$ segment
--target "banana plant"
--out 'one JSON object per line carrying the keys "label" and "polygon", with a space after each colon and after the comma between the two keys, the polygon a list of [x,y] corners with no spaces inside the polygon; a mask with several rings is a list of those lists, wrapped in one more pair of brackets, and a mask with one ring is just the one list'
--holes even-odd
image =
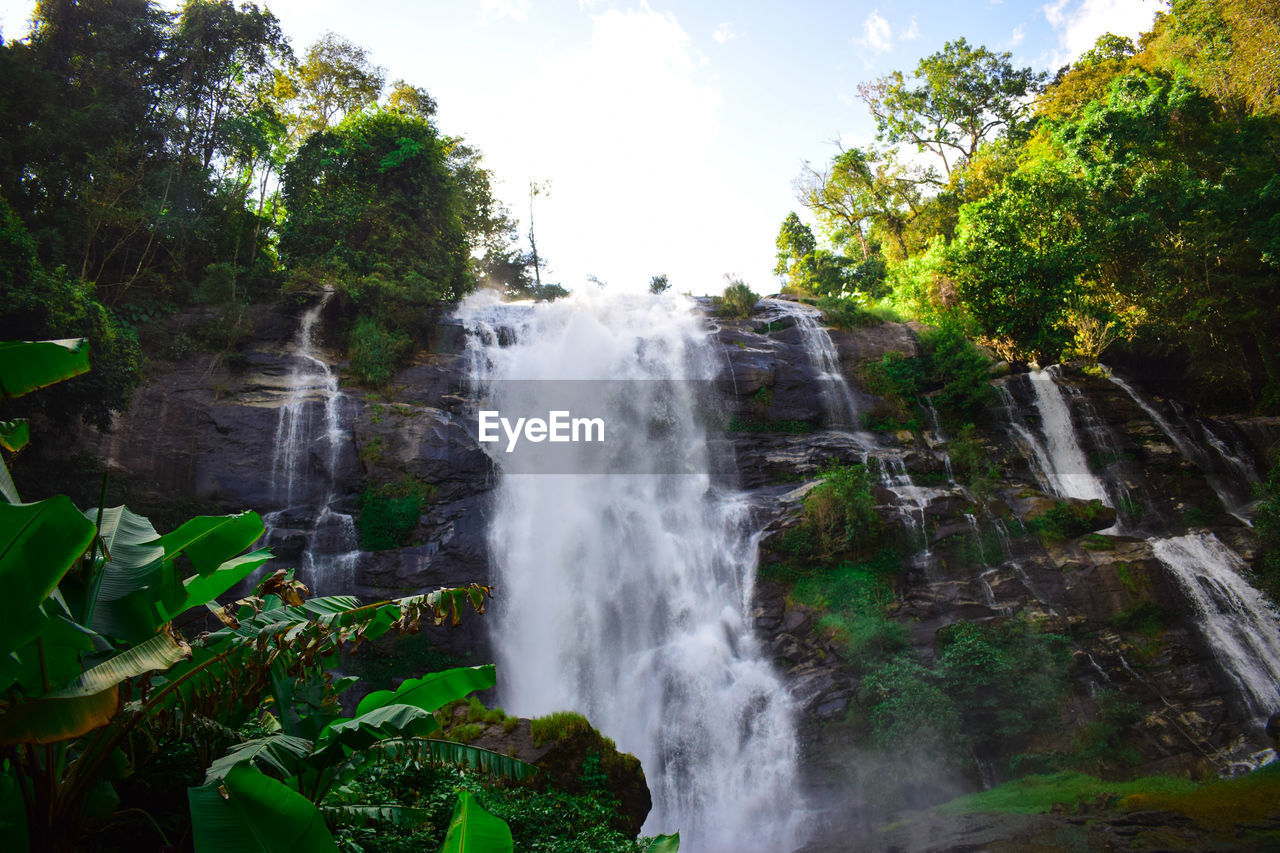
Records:
{"label": "banana plant", "polygon": [[[451,763],[515,779],[525,779],[536,771],[531,765],[488,750],[427,737],[441,728],[433,712],[451,702],[497,684],[493,665],[451,669],[406,681],[393,691],[378,691],[365,696],[352,717],[340,717],[327,722],[313,740],[281,731],[236,745],[209,767],[203,787],[188,789],[197,853],[234,849],[280,851],[292,848],[330,850],[333,840],[313,830],[318,817],[327,816],[335,822],[372,819],[413,825],[426,819],[425,811],[389,804],[352,804],[344,801],[342,785],[373,761],[425,759],[431,763]],[[507,840],[507,847],[484,846],[478,838],[457,849],[480,853],[510,851],[510,832],[504,823],[470,804],[454,817],[458,825],[501,826]],[[243,847],[252,823],[265,815],[273,815],[272,825],[295,827],[287,838],[261,839],[258,846]],[[283,794],[283,790],[302,796],[302,800]]]}

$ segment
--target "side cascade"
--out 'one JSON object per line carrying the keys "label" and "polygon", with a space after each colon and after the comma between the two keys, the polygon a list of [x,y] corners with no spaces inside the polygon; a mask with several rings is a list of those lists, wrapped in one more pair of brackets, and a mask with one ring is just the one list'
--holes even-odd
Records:
{"label": "side cascade", "polygon": [[339,390],[337,376],[317,353],[315,340],[318,322],[334,292],[328,291],[304,313],[292,344],[291,370],[287,378],[287,399],[280,409],[274,444],[271,481],[277,510],[264,515],[268,543],[284,529],[307,531],[301,556],[300,575],[316,594],[350,590],[360,556],[358,537],[352,516],[335,508],[338,497],[336,478],[345,453],[353,453],[347,397]]}
{"label": "side cascade", "polygon": [[502,304],[477,294],[458,308],[457,316],[468,329],[476,397],[499,409],[516,398],[542,411],[558,407],[558,395],[589,380],[591,393],[580,396],[604,422],[608,443],[559,458],[560,469],[540,477],[517,473],[513,455],[489,445],[500,471],[488,536],[499,596],[489,623],[500,667],[504,708],[531,717],[573,708],[642,762],[654,801],[644,832],[681,832],[682,851],[790,851],[803,842],[792,701],[755,637],[748,617],[759,535],[744,497],[709,474],[712,453],[701,418],[699,391],[720,369],[714,342],[688,299],[590,294],[542,304]]}
{"label": "side cascade", "polygon": [[817,373],[822,386],[822,397],[826,411],[828,424],[834,427],[856,428],[858,423],[858,409],[850,387],[843,374],[838,353],[827,330],[820,323],[822,315],[819,310],[802,303],[779,299],[763,299],[763,303],[787,317],[793,318],[808,360]]}
{"label": "side cascade", "polygon": [[1249,708],[1254,724],[1261,728],[1270,714],[1280,710],[1280,630],[1277,626],[1277,614],[1261,593],[1243,579],[1244,563],[1238,555],[1211,533],[1195,532],[1182,536],[1150,540],[1155,555],[1174,575],[1197,611],[1199,627],[1212,654],[1236,687],[1236,691]]}

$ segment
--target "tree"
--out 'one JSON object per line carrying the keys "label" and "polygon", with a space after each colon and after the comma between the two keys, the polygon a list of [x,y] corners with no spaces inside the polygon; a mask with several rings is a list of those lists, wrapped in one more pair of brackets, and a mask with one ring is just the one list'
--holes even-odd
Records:
{"label": "tree", "polygon": [[156,219],[163,202],[167,164],[163,118],[159,105],[166,85],[165,14],[146,0],[122,0],[110,3],[81,3],[70,0],[45,0],[36,5],[29,42],[5,46],[5,88],[19,94],[4,99],[0,135],[5,141],[0,174],[0,191],[36,238],[42,260],[52,268],[63,264],[83,278],[107,287],[109,301],[162,261]]}
{"label": "tree", "polygon": [[340,126],[312,134],[285,168],[283,196],[287,212],[280,239],[280,255],[293,269],[363,276],[377,274],[396,287],[415,289],[425,301],[460,298],[473,288],[467,269],[469,253],[464,221],[465,201],[449,163],[450,146],[427,120],[386,110],[376,110],[350,115]]}
{"label": "tree", "polygon": [[924,244],[911,233],[913,225],[928,205],[921,187],[935,182],[934,176],[918,167],[911,167],[900,163],[893,149],[866,148],[840,149],[826,170],[817,170],[806,162],[803,175],[796,183],[797,196],[802,203],[813,212],[834,244],[844,248],[855,239],[865,262],[874,253],[875,233],[891,241],[903,258]]}
{"label": "tree", "polygon": [[425,88],[413,86],[403,80],[397,80],[392,85],[388,98],[388,107],[393,110],[410,114],[425,119],[430,119],[434,117],[438,106],[436,101]]}
{"label": "tree", "polygon": [[[912,88],[900,70],[859,88],[859,94],[876,120],[879,140],[893,144],[908,143],[939,156],[945,177],[949,177],[954,168],[973,158],[982,142],[1000,133],[1020,133],[1030,113],[1030,98],[1041,86],[1046,76],[1028,68],[1014,69],[1010,53],[993,53],[984,47],[971,47],[964,38],[945,44],[942,50],[920,61],[912,78],[919,84]],[[929,180],[941,187],[943,181],[935,177]]]}
{"label": "tree", "polygon": [[301,142],[310,134],[322,131],[378,101],[385,84],[385,71],[372,64],[365,49],[329,31],[306,50],[304,60],[291,71],[276,78],[276,99],[284,105],[296,141]]}
{"label": "tree", "polygon": [[1067,341],[1063,320],[1078,289],[1078,277],[1090,267],[1087,242],[1080,234],[1086,226],[1079,186],[1064,171],[1049,164],[1039,164],[1010,176],[1002,187],[983,200],[963,206],[957,236],[950,253],[951,271],[959,294],[981,333],[1003,353],[1049,365],[1058,359]]}
{"label": "tree", "polygon": [[656,295],[667,292],[671,286],[667,275],[665,274],[651,276],[649,287],[649,293]]}

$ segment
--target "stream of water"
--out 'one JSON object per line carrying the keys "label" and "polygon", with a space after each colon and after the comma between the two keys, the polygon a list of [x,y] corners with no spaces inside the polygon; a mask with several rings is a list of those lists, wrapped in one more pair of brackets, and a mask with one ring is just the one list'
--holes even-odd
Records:
{"label": "stream of water", "polygon": [[[709,475],[711,459],[696,391],[721,368],[714,342],[688,299],[589,295],[546,304],[502,304],[474,296],[456,314],[468,328],[477,396],[500,409],[503,400],[559,407],[563,389],[594,381],[591,413],[605,420],[606,446],[557,460],[558,471],[538,476],[517,473],[505,451],[492,452],[502,471],[488,534],[498,593],[492,624],[499,666],[499,689],[505,709],[528,717],[575,709],[643,764],[654,802],[644,832],[681,832],[682,852],[785,851],[801,844],[793,710],[787,691],[759,647],[748,618],[759,535],[742,495]],[[668,455],[678,454],[685,473],[672,472]]]}
{"label": "stream of water", "polygon": [[268,538],[280,526],[304,527],[309,531],[301,558],[300,575],[316,595],[349,591],[360,556],[357,531],[352,516],[333,508],[338,496],[334,481],[342,451],[351,449],[352,437],[345,413],[347,398],[338,388],[338,379],[326,361],[316,353],[316,326],[333,293],[329,290],[303,314],[292,345],[291,370],[287,380],[288,396],[280,409],[274,445],[271,480],[276,504],[282,508],[264,516]]}

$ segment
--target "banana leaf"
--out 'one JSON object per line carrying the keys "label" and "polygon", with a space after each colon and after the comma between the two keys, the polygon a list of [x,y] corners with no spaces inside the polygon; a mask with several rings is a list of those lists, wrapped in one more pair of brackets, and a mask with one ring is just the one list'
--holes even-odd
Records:
{"label": "banana leaf", "polygon": [[95,533],[94,527],[64,495],[29,504],[0,504],[0,604],[0,654],[8,654],[32,641],[47,622],[40,605],[54,590],[61,579],[89,546]]}
{"label": "banana leaf", "polygon": [[87,372],[90,368],[89,359],[89,346],[84,338],[48,341],[30,342],[0,342],[0,397],[6,398],[19,396]]}
{"label": "banana leaf", "polygon": [[192,822],[193,845],[196,853],[336,853],[337,847],[317,807],[302,795],[244,763],[231,768],[220,784],[187,789]]}
{"label": "banana leaf", "polygon": [[385,690],[371,692],[359,703],[356,713],[361,714],[391,704],[403,704],[412,705],[428,711],[434,711],[454,700],[463,698],[471,692],[492,688],[496,683],[496,672],[493,665],[457,668],[428,674],[418,679],[408,679],[393,691]]}
{"label": "banana leaf", "polygon": [[307,739],[278,733],[233,745],[224,756],[214,761],[208,768],[205,779],[206,784],[221,780],[235,767],[241,764],[248,764],[263,772],[280,779],[286,779],[297,774],[299,766],[312,752],[313,742]]}
{"label": "banana leaf", "polygon": [[671,835],[662,835],[652,838],[644,853],[678,853],[679,847],[679,832]]}
{"label": "banana leaf", "polygon": [[513,853],[513,841],[509,827],[504,821],[483,810],[470,792],[460,789],[448,832],[440,853]]}

